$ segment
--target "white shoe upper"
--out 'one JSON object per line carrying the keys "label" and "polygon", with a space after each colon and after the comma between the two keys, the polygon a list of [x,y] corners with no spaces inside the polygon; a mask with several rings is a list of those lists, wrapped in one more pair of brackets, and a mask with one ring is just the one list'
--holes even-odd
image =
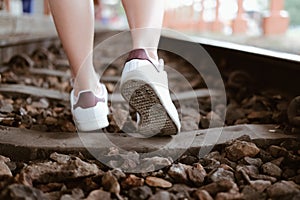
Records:
{"label": "white shoe upper", "polygon": [[103,128],[109,125],[108,122],[107,115],[109,114],[109,110],[107,104],[108,94],[105,86],[99,83],[99,87],[102,89],[97,93],[93,91],[89,90],[80,91],[77,97],[74,94],[74,90],[72,90],[70,95],[71,111],[73,115],[73,119],[75,123],[78,130],[81,131],[90,131]]}

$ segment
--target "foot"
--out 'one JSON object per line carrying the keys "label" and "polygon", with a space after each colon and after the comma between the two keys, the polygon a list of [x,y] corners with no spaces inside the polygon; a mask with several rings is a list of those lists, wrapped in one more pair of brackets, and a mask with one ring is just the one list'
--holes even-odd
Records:
{"label": "foot", "polygon": [[104,128],[108,126],[109,124],[107,117],[109,113],[107,102],[108,97],[107,91],[105,85],[98,82],[98,89],[88,90],[83,90],[78,92],[78,95],[75,95],[74,89],[72,90],[70,95],[71,111],[73,115],[73,119],[78,130],[81,131],[91,131]]}
{"label": "foot", "polygon": [[123,69],[121,80],[121,94],[138,113],[139,117],[139,132],[144,135],[151,136],[157,135],[164,136],[177,134],[180,130],[181,125],[177,111],[171,99],[168,86],[167,74],[164,70],[163,60],[157,61],[151,58],[144,49],[136,49],[131,51]]}

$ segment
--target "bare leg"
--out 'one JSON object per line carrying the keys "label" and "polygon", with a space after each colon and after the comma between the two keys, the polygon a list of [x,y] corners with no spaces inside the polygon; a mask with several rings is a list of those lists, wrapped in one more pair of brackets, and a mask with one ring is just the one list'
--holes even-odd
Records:
{"label": "bare leg", "polygon": [[95,84],[98,79],[95,74],[93,63],[93,53],[94,27],[94,5],[92,0],[49,0],[49,4],[52,12],[56,27],[69,61],[71,66],[73,76],[75,79],[75,83],[74,87],[75,91],[75,95],[82,90],[91,89],[95,89],[97,84]]}
{"label": "bare leg", "polygon": [[164,8],[164,1],[160,0],[122,0],[123,5],[125,9],[128,21],[131,31],[133,42],[133,49],[143,48],[147,51],[150,57],[157,60],[158,58],[157,53],[157,49],[160,37],[163,20]]}

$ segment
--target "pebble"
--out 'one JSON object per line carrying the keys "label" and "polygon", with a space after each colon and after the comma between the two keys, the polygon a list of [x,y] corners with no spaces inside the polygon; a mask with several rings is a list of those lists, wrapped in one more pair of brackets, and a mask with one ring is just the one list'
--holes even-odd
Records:
{"label": "pebble", "polygon": [[267,187],[267,192],[268,196],[272,198],[276,198],[283,197],[288,195],[295,194],[299,193],[300,191],[297,187],[297,186],[294,182],[288,181],[281,181],[274,184],[268,188]]}
{"label": "pebble", "polygon": [[226,170],[222,168],[219,168],[209,176],[209,179],[213,181],[214,182],[216,182],[224,180],[234,181],[235,180],[234,175],[234,173],[230,171]]}
{"label": "pebble", "polygon": [[228,193],[221,192],[217,194],[215,198],[215,200],[239,200],[244,199],[243,196],[243,194],[239,193],[232,193],[228,192]]}
{"label": "pebble", "polygon": [[189,168],[186,170],[189,180],[197,187],[201,186],[203,183],[206,176],[207,175],[205,170],[201,164],[197,163],[194,167],[190,168]]}
{"label": "pebble", "polygon": [[4,161],[0,160],[0,177],[5,177],[9,176],[7,177],[11,177],[13,176],[10,170],[10,169]]}
{"label": "pebble", "polygon": [[156,177],[148,176],[145,181],[147,185],[151,186],[152,187],[167,188],[168,188],[172,187],[172,183],[161,178]]}
{"label": "pebble", "polygon": [[242,159],[242,163],[248,165],[253,165],[257,167],[261,167],[261,166],[263,163],[261,159],[259,158],[252,158],[247,156]]}
{"label": "pebble", "polygon": [[236,161],[242,158],[247,156],[249,157],[253,157],[257,155],[260,151],[260,150],[254,143],[250,142],[236,140],[233,144],[225,148],[226,154],[229,159],[233,161]]}
{"label": "pebble", "polygon": [[273,176],[277,178],[281,177],[282,171],[278,166],[270,162],[266,163],[262,165],[262,169],[263,173],[268,175]]}
{"label": "pebble", "polygon": [[128,195],[131,200],[136,200],[147,199],[151,196],[153,195],[152,192],[151,188],[147,186],[143,186],[139,187],[136,187],[129,190]]}
{"label": "pebble", "polygon": [[136,176],[132,174],[130,174],[125,180],[121,182],[121,184],[122,188],[127,189],[134,187],[143,186],[144,182],[144,179]]}
{"label": "pebble", "polygon": [[88,163],[84,161],[77,157],[73,157],[73,158],[67,161],[62,161],[62,163],[50,161],[40,162],[30,164],[22,169],[20,173],[19,178],[20,182],[28,186],[32,186],[32,182],[44,183],[57,182],[76,179],[90,176],[98,174],[101,170],[94,164]]}
{"label": "pebble", "polygon": [[111,194],[108,192],[104,191],[100,189],[99,190],[95,190],[91,192],[85,200],[111,200]]}
{"label": "pebble", "polygon": [[261,192],[261,193],[265,191],[265,189],[272,185],[271,181],[259,180],[253,180],[255,181],[250,181],[250,183],[251,187],[252,187],[259,192]]}
{"label": "pebble", "polygon": [[176,183],[186,183],[188,181],[186,172],[185,170],[186,166],[183,164],[179,163],[177,164],[173,164],[168,171],[168,175],[172,178],[173,178]]}
{"label": "pebble", "polygon": [[209,193],[205,190],[202,190],[201,189],[197,190],[194,194],[194,197],[198,200],[213,200],[213,199]]}
{"label": "pebble", "polygon": [[171,196],[169,192],[165,191],[160,191],[158,192],[154,195],[149,198],[149,200],[171,200]]}
{"label": "pebble", "polygon": [[120,186],[117,179],[111,172],[112,171],[107,171],[109,172],[106,172],[102,178],[102,184],[103,188],[107,191],[115,194],[119,194],[120,192]]}
{"label": "pebble", "polygon": [[271,156],[273,156],[275,158],[281,157],[285,157],[288,156],[289,152],[284,148],[279,146],[273,145],[272,145],[268,148],[268,152],[269,151]]}
{"label": "pebble", "polygon": [[10,199],[23,200],[21,199],[28,200],[26,199],[38,200],[46,200],[46,197],[44,193],[40,190],[29,186],[18,184],[13,184],[9,186],[4,190],[2,191],[0,195],[0,199],[6,200]]}
{"label": "pebble", "polygon": [[237,187],[236,183],[235,183],[230,180],[223,180],[215,182],[206,185],[200,188],[200,189],[205,190],[211,195],[214,196],[218,193],[221,192],[226,192],[232,189]]}
{"label": "pebble", "polygon": [[266,194],[256,190],[256,189],[248,185],[244,187],[242,191],[243,199],[252,200],[264,200],[268,197],[267,196]]}

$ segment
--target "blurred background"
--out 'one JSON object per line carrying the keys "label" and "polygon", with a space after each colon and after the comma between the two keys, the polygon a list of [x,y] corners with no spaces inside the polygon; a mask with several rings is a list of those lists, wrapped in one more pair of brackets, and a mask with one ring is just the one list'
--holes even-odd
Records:
{"label": "blurred background", "polygon": [[[201,37],[260,47],[268,49],[296,54],[300,54],[300,0],[165,0],[166,4],[164,23],[164,27],[177,30],[193,36],[201,36]],[[0,0],[0,39],[9,37],[13,35],[36,34],[47,34],[55,32],[47,0]],[[95,6],[96,31],[104,28],[109,29],[127,29],[127,23],[124,11],[119,0],[94,0]]]}

